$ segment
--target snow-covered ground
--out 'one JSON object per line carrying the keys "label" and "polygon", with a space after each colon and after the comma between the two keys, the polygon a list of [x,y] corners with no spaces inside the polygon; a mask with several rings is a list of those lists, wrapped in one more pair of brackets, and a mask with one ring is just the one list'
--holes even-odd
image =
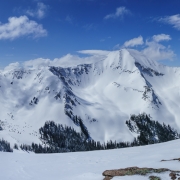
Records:
{"label": "snow-covered ground", "polygon": [[[167,159],[180,158],[180,140],[175,140],[169,142],[158,144],[138,147],[128,148],[113,150],[95,151],[87,152],[65,153],[59,154],[33,154],[25,153],[21,151],[17,151],[13,153],[6,153],[0,152],[0,159],[1,161],[0,166],[0,179],[3,180],[103,180],[104,177],[102,175],[103,171],[107,170],[123,168],[135,166],[139,167],[160,168],[168,168],[172,170],[180,170],[180,162],[176,161],[167,161],[161,162],[162,159]],[[113,180],[127,180],[131,179],[136,180],[143,180],[148,179],[148,175],[146,176],[140,176],[136,176],[114,177]],[[163,180],[170,179],[169,173],[164,173],[159,175]]]}

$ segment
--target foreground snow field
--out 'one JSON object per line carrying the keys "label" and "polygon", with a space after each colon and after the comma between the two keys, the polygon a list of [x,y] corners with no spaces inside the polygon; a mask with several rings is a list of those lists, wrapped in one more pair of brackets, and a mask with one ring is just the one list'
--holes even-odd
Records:
{"label": "foreground snow field", "polygon": [[[1,152],[0,157],[1,161],[0,166],[1,171],[0,176],[0,180],[68,180],[103,180],[104,177],[102,175],[103,171],[107,170],[123,168],[135,166],[139,167],[160,168],[166,168],[177,171],[180,170],[180,162],[176,161],[167,161],[161,162],[162,159],[167,159],[180,158],[180,140],[176,140],[165,143],[138,147],[120,149],[114,150],[95,151],[87,152],[65,153],[59,154],[33,154],[25,153],[21,151],[16,151],[13,153],[5,153]],[[136,176],[114,177],[113,180],[121,180],[119,179],[127,180],[132,179],[143,180],[148,179],[148,176],[140,176]],[[163,180],[170,179],[169,173],[164,173],[159,175]]]}

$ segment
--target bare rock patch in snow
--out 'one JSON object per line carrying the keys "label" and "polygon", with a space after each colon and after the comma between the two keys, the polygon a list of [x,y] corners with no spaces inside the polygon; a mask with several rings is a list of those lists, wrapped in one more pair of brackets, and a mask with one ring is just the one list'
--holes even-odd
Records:
{"label": "bare rock patch in snow", "polygon": [[179,179],[180,179],[180,175],[177,173],[180,173],[180,171],[175,171],[165,168],[153,169],[155,168],[148,168],[144,167],[146,168],[133,167],[129,167],[124,169],[111,170],[107,170],[103,172],[103,176],[105,176],[104,180],[109,180],[113,178],[113,177],[120,176],[128,176],[139,175],[143,176],[151,174],[153,174],[152,176],[149,176],[149,179],[152,180],[161,180],[161,178],[157,176],[155,176],[154,173],[157,174],[166,173],[164,172],[169,172],[169,176],[172,180]]}

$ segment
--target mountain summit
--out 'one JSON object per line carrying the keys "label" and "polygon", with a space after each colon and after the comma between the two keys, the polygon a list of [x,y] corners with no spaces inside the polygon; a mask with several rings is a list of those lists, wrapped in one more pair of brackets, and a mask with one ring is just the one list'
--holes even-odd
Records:
{"label": "mountain summit", "polygon": [[0,72],[0,104],[1,108],[0,117],[0,125],[2,129],[0,132],[0,137],[12,143],[20,144],[25,143],[29,144],[33,142],[39,143],[39,128],[43,126],[46,121],[53,121],[64,125],[71,126],[79,131],[79,123],[75,121],[76,117],[80,117],[83,121],[83,125],[88,131],[91,138],[100,141],[115,140],[128,141],[133,139],[136,135],[129,131],[125,123],[131,114],[138,114],[144,112],[151,115],[152,118],[162,123],[164,122],[176,128],[180,129],[180,122],[178,118],[180,115],[179,106],[180,96],[180,68],[174,68],[161,65],[156,62],[149,59],[139,52],[131,49],[122,49],[119,51],[96,51],[95,53],[101,53],[102,57],[94,63],[88,64],[82,64],[75,66],[63,67],[47,65],[35,68],[30,67],[26,68],[22,67],[9,70],[4,70]]}

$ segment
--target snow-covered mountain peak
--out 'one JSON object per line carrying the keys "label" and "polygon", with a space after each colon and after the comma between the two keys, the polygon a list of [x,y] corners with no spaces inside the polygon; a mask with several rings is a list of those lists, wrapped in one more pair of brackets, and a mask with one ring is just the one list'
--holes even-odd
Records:
{"label": "snow-covered mountain peak", "polygon": [[[130,71],[132,72],[138,70],[136,69],[140,69],[139,67],[140,65],[141,69],[144,69],[157,72],[158,73],[160,73],[161,65],[159,64],[155,61],[151,59],[149,59],[142,53],[136,50],[132,49],[120,49],[120,50],[108,52],[106,52],[103,54],[104,56],[104,60],[99,61],[96,63],[95,64],[100,67],[106,68],[110,67],[111,68],[116,68],[116,69],[120,68],[124,70]],[[97,51],[96,53],[98,53]],[[102,52],[100,53],[102,54]]]}
{"label": "snow-covered mountain peak", "polygon": [[[179,118],[180,114],[178,101],[180,101],[180,72],[178,68],[173,68],[161,66],[157,62],[150,60],[140,52],[130,49],[122,49],[118,51],[83,51],[83,53],[91,55],[96,60],[90,62],[86,61],[86,63],[70,67],[60,67],[58,63],[51,62],[43,63],[37,62],[38,66],[28,67],[19,67],[18,65],[14,68],[7,69],[0,72],[0,107],[1,105],[0,119],[3,125],[3,131],[0,131],[0,136],[12,142],[29,143],[33,141],[38,142],[39,140],[38,134],[34,135],[43,124],[48,120],[52,120],[58,123],[65,124],[73,127],[79,130],[79,124],[75,120],[75,116],[80,116],[91,137],[96,140],[104,141],[109,140],[132,140],[135,135],[128,131],[125,122],[131,114],[138,114],[142,112],[149,114],[156,120],[169,124],[173,127],[180,127]],[[28,124],[24,130],[25,124]]]}
{"label": "snow-covered mountain peak", "polygon": [[135,61],[135,63],[139,63],[140,64],[146,68],[151,68],[155,70],[157,70],[158,66],[159,66],[158,62],[151,59],[150,59],[143,54],[143,53],[133,49],[129,49],[126,51],[128,51],[131,56],[132,56]]}

